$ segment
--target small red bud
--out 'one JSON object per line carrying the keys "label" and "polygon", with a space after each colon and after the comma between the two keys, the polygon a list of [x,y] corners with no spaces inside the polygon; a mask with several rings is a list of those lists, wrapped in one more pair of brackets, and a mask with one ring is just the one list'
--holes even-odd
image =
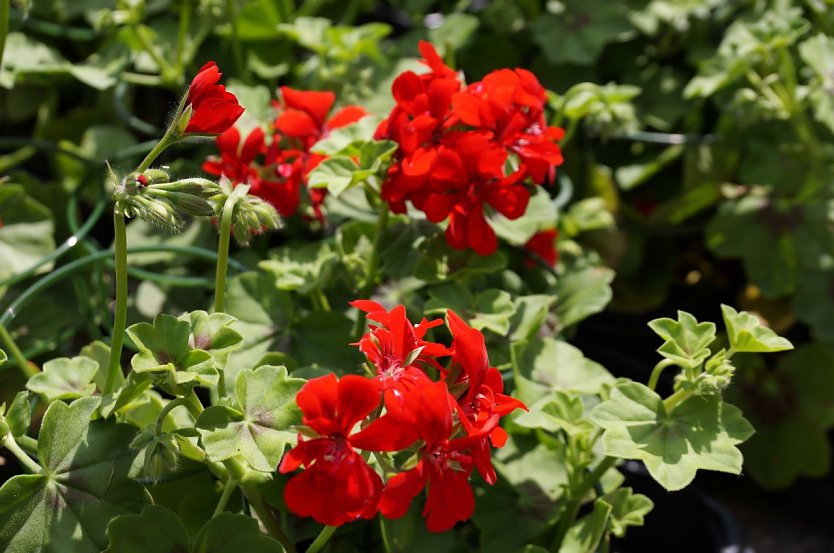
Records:
{"label": "small red bud", "polygon": [[148,178],[144,174],[140,174],[136,177],[136,181],[140,186],[145,187],[148,185]]}

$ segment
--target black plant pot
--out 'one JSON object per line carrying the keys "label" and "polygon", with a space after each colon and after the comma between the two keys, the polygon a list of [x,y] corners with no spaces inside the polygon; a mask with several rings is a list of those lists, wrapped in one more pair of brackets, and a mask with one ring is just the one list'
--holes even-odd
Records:
{"label": "black plant pot", "polygon": [[740,525],[725,507],[701,491],[688,489],[677,492],[668,492],[653,480],[641,462],[629,461],[619,467],[626,478],[625,485],[651,498],[655,506],[646,518],[645,526],[629,528],[625,538],[616,540],[612,544],[612,552],[623,553],[753,553],[745,544],[745,533]]}

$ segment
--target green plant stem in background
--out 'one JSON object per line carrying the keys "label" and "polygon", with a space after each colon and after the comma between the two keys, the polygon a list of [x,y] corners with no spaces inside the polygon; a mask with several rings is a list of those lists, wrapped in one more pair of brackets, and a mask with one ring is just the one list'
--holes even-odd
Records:
{"label": "green plant stem in background", "polygon": [[0,0],[0,66],[2,66],[3,55],[5,47],[6,39],[8,34],[10,14],[10,0]]}
{"label": "green plant stem in background", "polygon": [[112,335],[110,357],[103,392],[105,394],[113,391],[117,378],[117,374],[121,369],[121,358],[127,315],[128,284],[127,275],[127,251],[126,224],[124,214],[114,210],[114,229],[115,233],[114,246],[116,293],[116,299],[113,330]]}
{"label": "green plant stem in background", "polygon": [[248,68],[245,62],[241,45],[237,21],[237,15],[234,0],[226,0],[226,8],[227,16],[231,29],[232,47],[235,64],[237,72],[245,81],[249,81],[249,75]]}
{"label": "green plant stem in background", "polygon": [[180,72],[175,69],[164,57],[157,48],[152,39],[148,34],[148,28],[140,23],[133,26],[134,32],[142,46],[156,64],[164,81],[168,81],[172,75],[180,76]]}
{"label": "green plant stem in background", "polygon": [[596,484],[609,469],[613,467],[617,459],[613,457],[605,457],[593,470],[589,472],[576,488],[568,490],[568,500],[565,506],[560,513],[551,551],[560,551],[563,542],[566,535],[576,518],[581,506],[582,501],[585,496]]}
{"label": "green plant stem in background", "polygon": [[0,323],[0,338],[5,348],[15,361],[25,376],[29,378],[33,376],[39,372],[35,366],[29,362],[14,341],[11,335],[5,327]]}
{"label": "green plant stem in background", "polygon": [[242,490],[247,500],[270,535],[278,541],[283,547],[286,553],[297,553],[296,549],[293,543],[284,532],[280,525],[273,515],[272,511],[257,488],[252,485],[243,485]]}
{"label": "green plant stem in background", "polygon": [[36,474],[43,472],[39,464],[38,464],[23,451],[16,442],[13,436],[9,432],[2,438],[2,445],[6,447],[20,462],[29,473]]}
{"label": "green plant stem in background", "polygon": [[328,542],[332,536],[338,528],[337,526],[325,526],[321,531],[314,541],[307,550],[306,553],[318,553]]}
{"label": "green plant stem in background", "polygon": [[[376,281],[379,261],[379,253],[381,238],[387,226],[388,222],[389,210],[386,202],[380,201],[378,212],[377,225],[375,231],[372,250],[367,262],[365,273],[365,279],[359,290],[358,299],[367,299],[374,289]],[[364,316],[360,313],[358,316],[356,325],[354,329],[354,337],[358,340],[361,336],[362,331],[365,323]]]}
{"label": "green plant stem in background", "polygon": [[235,205],[238,198],[236,195],[230,194],[223,206],[220,223],[216,270],[214,312],[224,312],[226,278],[231,234],[231,229]]}

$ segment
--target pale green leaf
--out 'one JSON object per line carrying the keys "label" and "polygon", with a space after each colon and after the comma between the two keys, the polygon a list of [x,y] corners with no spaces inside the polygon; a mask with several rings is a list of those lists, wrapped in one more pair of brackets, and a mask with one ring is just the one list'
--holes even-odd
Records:
{"label": "pale green leaf", "polygon": [[699,366],[710,354],[709,346],[715,339],[716,328],[714,323],[709,322],[699,323],[691,314],[678,310],[678,319],[662,318],[653,320],[647,325],[666,342],[657,350],[662,356],[673,361],[677,366],[692,368]]}
{"label": "pale green leaf", "polygon": [[738,312],[733,308],[727,305],[722,305],[722,314],[726,327],[731,348],[738,352],[774,352],[794,349],[790,341],[777,335],[773,330],[762,325],[761,321],[753,315],[747,312]]}
{"label": "pale green leaf", "polygon": [[670,412],[666,410],[660,397],[646,386],[633,382],[620,383],[611,390],[610,399],[598,405],[591,413],[591,419],[605,430],[602,441],[606,455],[643,461],[653,478],[669,491],[682,489],[693,480],[698,469],[710,470],[740,474],[742,466],[742,454],[736,446],[750,437],[754,430],[737,408],[724,402],[718,395],[689,397]]}
{"label": "pale green leaf", "polygon": [[98,370],[98,364],[87,357],[76,357],[74,358],[59,358],[48,361],[43,365],[43,371],[30,378],[26,385],[31,392],[42,395],[48,403],[58,400],[74,399],[90,395],[95,392],[96,386],[93,382]]}

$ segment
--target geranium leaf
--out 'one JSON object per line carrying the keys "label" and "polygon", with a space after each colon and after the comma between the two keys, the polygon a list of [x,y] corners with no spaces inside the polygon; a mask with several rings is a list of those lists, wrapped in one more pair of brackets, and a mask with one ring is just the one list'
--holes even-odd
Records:
{"label": "geranium leaf", "polygon": [[200,531],[195,538],[192,549],[192,553],[227,553],[231,552],[262,553],[283,553],[283,549],[277,541],[261,534],[257,521],[251,517],[245,515],[228,513],[222,513],[210,520]]}
{"label": "geranium leaf", "polygon": [[192,544],[184,524],[174,512],[166,508],[157,506],[146,506],[139,515],[123,515],[111,521],[106,532],[111,542],[107,553],[227,553],[231,551],[237,551],[249,553],[282,553],[283,549],[276,541],[261,534],[256,521],[249,516],[227,513],[223,513],[209,520],[199,531]]}
{"label": "geranium leaf", "polygon": [[323,287],[329,279],[331,274],[338,263],[338,257],[329,244],[321,243],[308,243],[304,244],[294,244],[288,247],[270,251],[270,259],[260,262],[258,266],[274,278],[275,285],[279,290],[296,291],[306,294],[317,287]]}
{"label": "geranium leaf", "polygon": [[53,402],[44,416],[38,441],[38,455],[44,472],[38,474],[14,476],[0,488],[0,547],[3,551],[62,553],[69,547],[74,553],[98,553],[107,547],[106,528],[108,521],[117,516],[139,510],[146,502],[146,494],[142,486],[127,477],[133,456],[128,446],[136,430],[130,426],[101,420],[90,422],[90,418],[98,405],[98,398],[82,398],[69,405],[59,401]]}
{"label": "geranium leaf", "polygon": [[576,395],[560,390],[554,390],[551,394],[542,398],[535,403],[529,406],[529,411],[522,413],[513,420],[514,424],[527,428],[540,428],[553,433],[563,429],[570,435],[593,432],[594,428],[593,424],[583,418],[583,404],[581,398]]}
{"label": "geranium leaf", "polygon": [[[0,220],[4,223],[0,227],[0,280],[6,279],[30,268],[55,249],[54,234],[54,225],[51,213],[47,207],[28,195],[22,185],[5,182],[0,189]],[[38,269],[38,273],[51,270],[53,263],[45,264]],[[6,55],[12,55],[8,50]]]}
{"label": "geranium leaf", "polygon": [[714,341],[716,332],[715,324],[710,322],[699,323],[691,314],[678,310],[678,319],[662,318],[649,322],[648,326],[666,342],[657,350],[664,357],[671,360],[681,367],[693,368],[699,366],[710,354],[709,345]]}
{"label": "geranium leaf", "polygon": [[722,305],[722,314],[726,327],[731,348],[738,352],[772,352],[790,350],[793,346],[790,341],[777,335],[773,330],[762,325],[760,320],[750,313],[744,312],[739,313],[733,308],[727,305]]}
{"label": "geranium leaf", "polygon": [[519,398],[530,405],[553,390],[573,391],[582,394],[597,394],[604,384],[613,383],[614,379],[607,370],[597,363],[586,358],[580,350],[568,343],[550,338],[538,338],[525,343],[513,344],[513,355],[514,377]]}
{"label": "geranium leaf", "polygon": [[604,500],[612,506],[612,511],[609,520],[609,526],[612,534],[617,537],[623,537],[626,531],[629,526],[642,526],[644,523],[644,516],[650,512],[654,506],[653,502],[646,496],[638,493],[634,493],[632,489],[624,487],[604,496]]}
{"label": "geranium leaf", "polygon": [[511,342],[517,342],[529,340],[535,336],[545,321],[551,306],[554,302],[555,298],[549,295],[541,294],[536,295],[520,296],[514,299],[515,312],[511,320],[511,331],[510,338]]}
{"label": "geranium leaf", "polygon": [[595,500],[592,512],[580,519],[571,526],[560,549],[560,553],[593,553],[597,548],[606,531],[613,507],[602,498]]}
{"label": "geranium leaf", "polygon": [[300,423],[300,413],[295,402],[295,396],[305,381],[289,377],[285,367],[262,366],[255,370],[243,370],[238,373],[235,382],[234,396],[237,403],[236,408],[217,406],[206,409],[199,417],[196,424],[205,450],[210,459],[219,462],[239,454],[255,469],[265,472],[274,471],[286,446],[295,442],[296,434],[290,430],[291,426]]}
{"label": "geranium leaf", "polygon": [[591,419],[604,429],[603,446],[607,455],[619,458],[642,460],[655,480],[670,491],[682,489],[693,480],[698,469],[712,470],[740,474],[742,466],[742,454],[736,446],[750,437],[754,430],[737,408],[723,401],[717,395],[689,397],[668,413],[660,396],[641,383],[627,382],[619,384],[611,390],[610,399],[598,405],[591,413]]}
{"label": "geranium leaf", "polygon": [[179,319],[166,314],[160,314],[154,320],[153,325],[142,322],[125,329],[140,351],[130,361],[135,372],[155,374],[155,383],[174,395],[182,391],[181,386],[190,387],[194,385],[216,386],[220,375],[211,354],[199,349],[192,349],[190,344],[191,328],[190,321]]}
{"label": "geranium leaf", "polygon": [[[80,349],[80,355],[96,362],[98,367],[95,377],[95,383],[99,389],[103,389],[107,373],[107,369],[109,362],[110,350],[110,346],[100,341],[95,341]],[[122,372],[118,370],[115,383],[118,387],[123,386],[125,378]]]}
{"label": "geranium leaf", "polygon": [[555,311],[558,317],[559,327],[564,328],[569,327],[591,315],[602,311],[612,298],[612,293],[610,285],[614,278],[614,271],[606,267],[598,266],[590,266],[566,272],[557,282],[553,290],[556,297]]}
{"label": "geranium leaf", "polygon": [[445,313],[449,308],[467,319],[470,325],[480,330],[487,329],[499,335],[506,335],[510,329],[510,320],[516,310],[510,294],[503,290],[491,289],[480,292],[474,298],[467,288],[458,282],[451,282],[432,287],[429,291],[430,298],[426,303],[424,309],[427,313],[432,312]]}
{"label": "geranium leaf", "polygon": [[31,420],[31,407],[29,401],[28,392],[22,391],[16,394],[5,416],[9,431],[14,437],[22,436],[28,431]]}
{"label": "geranium leaf", "polygon": [[31,377],[26,385],[27,389],[44,397],[48,403],[58,400],[74,399],[91,395],[95,391],[96,387],[93,381],[98,370],[98,363],[86,357],[76,357],[74,358],[59,358],[50,360],[43,365],[43,371]]}
{"label": "geranium leaf", "polygon": [[109,539],[108,553],[189,553],[191,549],[189,537],[185,527],[176,514],[167,508],[153,505],[149,505],[144,508],[140,514],[122,515],[112,520],[107,527],[107,535]]}
{"label": "geranium leaf", "polygon": [[333,156],[320,163],[308,176],[308,186],[315,188],[326,188],[330,194],[336,197],[353,185],[360,181],[355,179],[354,174],[359,168],[356,163],[350,157],[344,156]]}
{"label": "geranium leaf", "polygon": [[180,319],[188,321],[191,326],[191,333],[189,346],[194,349],[206,351],[214,357],[220,367],[225,367],[230,353],[242,346],[243,337],[230,326],[237,320],[233,317],[225,313],[215,313],[209,314],[205,311],[198,310],[182,315]]}

